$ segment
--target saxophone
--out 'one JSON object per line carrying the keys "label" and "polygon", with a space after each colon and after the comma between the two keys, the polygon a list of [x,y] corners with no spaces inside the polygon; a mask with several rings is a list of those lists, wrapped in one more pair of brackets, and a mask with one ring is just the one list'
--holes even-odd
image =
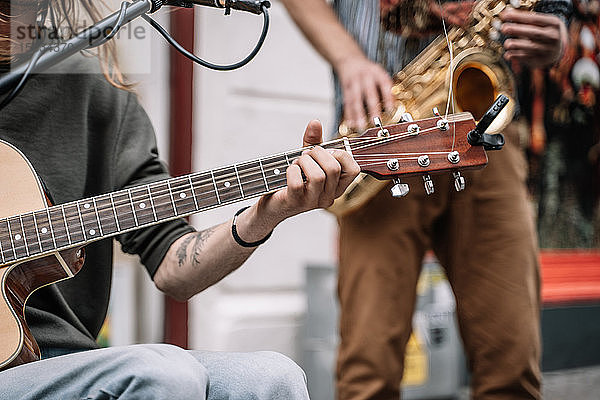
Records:
{"label": "saxophone", "polygon": [[[430,117],[433,109],[446,110],[450,88],[452,92],[453,112],[470,112],[476,120],[480,119],[489,107],[501,93],[511,100],[501,113],[488,128],[487,133],[499,133],[512,121],[515,109],[516,84],[511,71],[502,58],[503,52],[502,45],[499,41],[501,37],[499,15],[507,6],[531,11],[539,0],[479,0],[474,6],[467,25],[463,27],[454,26],[447,33],[447,38],[443,34],[434,39],[422,52],[394,76],[394,83],[392,90],[394,101],[394,110],[381,116],[383,124],[397,123],[406,119],[406,115],[419,119]],[[360,174],[328,210],[338,216],[343,216],[361,207],[379,192],[387,183],[365,174]],[[342,123],[338,129],[339,136],[357,136],[357,132]],[[448,41],[453,51],[453,63],[450,69],[451,58]]]}

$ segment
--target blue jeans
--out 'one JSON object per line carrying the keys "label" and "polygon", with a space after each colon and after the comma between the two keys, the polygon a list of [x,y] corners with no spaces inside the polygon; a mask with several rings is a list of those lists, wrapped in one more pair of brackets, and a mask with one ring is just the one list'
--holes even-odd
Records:
{"label": "blue jeans", "polygon": [[[275,352],[238,353],[187,351],[175,346],[163,344],[149,344],[85,351],[48,358],[0,372],[0,400],[15,400],[19,399],[36,400],[45,399],[68,400],[156,399],[183,400],[258,400],[283,399],[287,400],[308,399],[304,373],[293,361]],[[46,352],[50,356],[60,353],[60,349]]]}

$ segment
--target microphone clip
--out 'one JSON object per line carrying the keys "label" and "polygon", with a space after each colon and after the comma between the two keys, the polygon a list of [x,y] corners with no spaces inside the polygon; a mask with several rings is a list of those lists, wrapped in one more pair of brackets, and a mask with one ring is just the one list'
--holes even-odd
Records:
{"label": "microphone clip", "polygon": [[188,8],[192,8],[194,5],[194,3],[190,1],[180,0],[169,0],[167,3],[168,5],[177,7]]}

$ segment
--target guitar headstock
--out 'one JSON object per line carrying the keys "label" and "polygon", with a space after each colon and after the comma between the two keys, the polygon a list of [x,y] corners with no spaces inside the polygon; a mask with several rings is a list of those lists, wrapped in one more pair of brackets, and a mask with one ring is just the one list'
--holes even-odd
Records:
{"label": "guitar headstock", "polygon": [[469,112],[449,115],[445,118],[441,116],[415,121],[407,122],[386,126],[377,126],[366,131],[360,136],[348,139],[353,156],[360,166],[362,171],[379,179],[394,179],[400,176],[435,173],[450,171],[455,172],[455,178],[460,177],[456,172],[460,170],[484,167],[487,163],[487,156],[483,146],[471,146],[467,140],[467,134],[475,128],[475,120]]}

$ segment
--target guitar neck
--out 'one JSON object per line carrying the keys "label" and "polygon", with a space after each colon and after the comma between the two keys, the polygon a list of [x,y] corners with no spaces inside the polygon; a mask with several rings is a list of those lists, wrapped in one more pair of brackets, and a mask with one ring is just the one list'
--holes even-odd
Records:
{"label": "guitar neck", "polygon": [[[191,215],[195,213],[252,198],[286,187],[286,170],[303,152],[305,148],[211,170],[159,181],[89,198],[50,207],[0,220],[0,260],[3,264],[16,262],[76,246],[83,246],[91,242],[174,219]],[[321,144],[326,148],[345,148],[342,139]]]}

